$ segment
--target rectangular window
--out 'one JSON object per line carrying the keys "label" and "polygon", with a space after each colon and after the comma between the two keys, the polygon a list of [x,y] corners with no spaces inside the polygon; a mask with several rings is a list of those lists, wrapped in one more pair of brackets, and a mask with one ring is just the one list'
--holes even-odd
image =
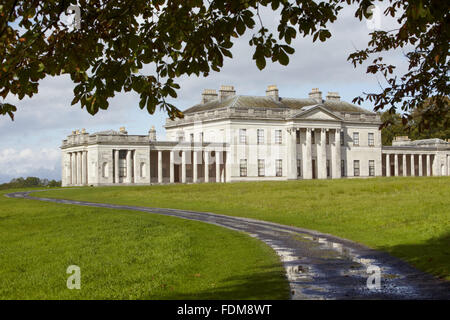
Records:
{"label": "rectangular window", "polygon": [[315,130],[313,130],[315,129],[311,130],[311,144],[315,144]]}
{"label": "rectangular window", "polygon": [[330,143],[330,138],[328,130],[326,133],[326,144],[329,145]]}
{"label": "rectangular window", "polygon": [[297,159],[297,176],[300,177],[302,176],[301,167],[301,159]]}
{"label": "rectangular window", "polygon": [[345,138],[344,133],[342,130],[340,133],[340,143],[342,147],[344,144],[344,136]]}
{"label": "rectangular window", "polygon": [[345,177],[345,160],[341,160],[341,176],[344,177]]}
{"label": "rectangular window", "polygon": [[330,177],[330,160],[326,160],[326,167],[327,173],[327,177]]}
{"label": "rectangular window", "polygon": [[246,144],[247,142],[247,133],[246,129],[240,129],[239,132],[239,142],[242,144]]}
{"label": "rectangular window", "polygon": [[262,129],[257,129],[257,144],[264,144],[264,130]]}
{"label": "rectangular window", "polygon": [[264,159],[258,159],[258,176],[262,177],[265,176],[265,163]]}
{"label": "rectangular window", "polygon": [[246,177],[247,175],[247,160],[245,159],[241,159],[240,162],[240,176],[242,177]]}
{"label": "rectangular window", "polygon": [[282,130],[275,130],[275,144],[282,144]]}
{"label": "rectangular window", "polygon": [[354,160],[354,176],[359,176],[360,174],[360,164],[359,160]]}
{"label": "rectangular window", "polygon": [[374,146],[374,133],[368,133],[368,145],[370,146]]}
{"label": "rectangular window", "polygon": [[369,160],[369,176],[375,176],[375,164],[374,160]]}
{"label": "rectangular window", "polygon": [[127,172],[126,163],[126,159],[121,158],[120,160],[119,158],[119,177],[126,177]]}
{"label": "rectangular window", "polygon": [[296,144],[301,144],[300,135],[300,130],[296,130]]}
{"label": "rectangular window", "polygon": [[282,175],[282,161],[281,159],[277,159],[276,162],[276,175],[277,177],[281,177]]}
{"label": "rectangular window", "polygon": [[359,146],[359,132],[354,132],[353,135],[353,145],[355,146]]}

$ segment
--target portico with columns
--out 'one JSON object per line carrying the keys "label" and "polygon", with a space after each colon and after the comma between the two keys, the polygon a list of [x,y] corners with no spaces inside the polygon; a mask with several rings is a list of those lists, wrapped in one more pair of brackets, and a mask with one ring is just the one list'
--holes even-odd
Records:
{"label": "portico with columns", "polygon": [[427,139],[411,141],[408,137],[402,136],[395,138],[391,146],[383,146],[382,152],[383,176],[450,176],[450,143],[440,139]]}
{"label": "portico with columns", "polygon": [[153,131],[147,136],[129,135],[122,127],[120,131],[111,131],[99,132],[91,135],[74,131],[62,145],[63,155],[63,186],[108,185],[142,185],[172,183],[225,182],[226,173],[227,145],[223,143],[190,143],[171,141],[157,141]]}

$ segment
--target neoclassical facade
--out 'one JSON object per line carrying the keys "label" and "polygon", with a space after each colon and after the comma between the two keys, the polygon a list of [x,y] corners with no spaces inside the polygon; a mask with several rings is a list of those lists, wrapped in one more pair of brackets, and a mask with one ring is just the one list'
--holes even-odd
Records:
{"label": "neoclassical facade", "polygon": [[62,144],[62,186],[95,185],[122,185],[137,184],[218,182],[311,179],[326,179],[380,176],[413,176],[450,175],[450,143],[437,139],[410,141],[404,137],[397,138],[391,146],[382,146],[379,115],[341,100],[337,92],[329,92],[325,98],[317,88],[312,90],[308,98],[287,98],[279,97],[277,86],[268,86],[265,96],[238,96],[232,86],[221,86],[220,91],[205,89],[200,103],[184,111],[184,118],[166,121],[166,141],[158,141],[154,127],[145,135],[129,135],[124,128],[90,134],[84,130],[72,132]]}

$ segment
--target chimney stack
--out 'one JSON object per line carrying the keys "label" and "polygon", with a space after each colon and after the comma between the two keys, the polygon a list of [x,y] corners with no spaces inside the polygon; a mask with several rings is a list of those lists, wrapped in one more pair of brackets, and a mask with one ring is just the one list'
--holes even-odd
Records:
{"label": "chimney stack", "polygon": [[315,99],[318,103],[322,103],[322,92],[318,90],[320,89],[318,88],[313,88],[311,92],[309,94],[309,98],[311,99]]}
{"label": "chimney stack", "polygon": [[153,142],[157,140],[156,137],[156,130],[154,126],[153,125],[149,131],[149,141]]}
{"label": "chimney stack", "polygon": [[338,92],[328,92],[327,97],[326,95],[326,100],[331,101],[340,101],[340,97]]}
{"label": "chimney stack", "polygon": [[221,85],[219,92],[219,97],[221,102],[222,101],[229,97],[234,96],[235,96],[236,92],[234,88],[234,86],[229,86]]}
{"label": "chimney stack", "polygon": [[279,93],[278,89],[276,85],[269,85],[266,91],[266,95],[267,97],[271,97],[274,101],[279,101]]}
{"label": "chimney stack", "polygon": [[202,104],[208,103],[208,102],[212,101],[217,100],[218,96],[216,90],[212,89],[204,89],[204,90],[202,94]]}
{"label": "chimney stack", "polygon": [[120,127],[119,132],[122,134],[128,134],[128,133],[125,128],[126,127]]}

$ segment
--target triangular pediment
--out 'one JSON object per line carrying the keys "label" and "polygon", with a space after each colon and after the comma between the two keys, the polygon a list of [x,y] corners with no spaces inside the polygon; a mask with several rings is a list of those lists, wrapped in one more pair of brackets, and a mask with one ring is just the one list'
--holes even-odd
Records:
{"label": "triangular pediment", "polygon": [[293,116],[293,119],[317,120],[323,120],[340,121],[343,119],[320,105],[315,105],[301,110]]}

